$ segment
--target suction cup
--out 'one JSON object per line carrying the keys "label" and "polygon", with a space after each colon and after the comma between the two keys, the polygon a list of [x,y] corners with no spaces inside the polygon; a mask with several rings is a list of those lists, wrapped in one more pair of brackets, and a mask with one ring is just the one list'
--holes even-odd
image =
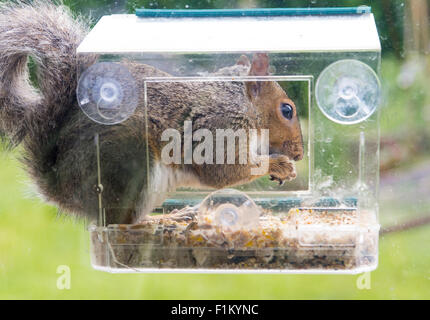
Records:
{"label": "suction cup", "polygon": [[135,81],[127,68],[117,63],[102,62],[93,65],[86,70],[81,76],[78,83],[77,92],[77,97],[79,105],[84,113],[91,119],[96,122],[102,124],[111,125],[121,123],[130,117],[134,112],[138,104],[138,94]]}
{"label": "suction cup", "polygon": [[233,229],[250,228],[257,225],[259,222],[260,210],[253,200],[251,199],[245,194],[239,191],[232,189],[223,189],[212,193],[203,200],[199,207],[199,218],[204,221],[209,218],[217,225],[224,228]]}
{"label": "suction cup", "polygon": [[226,203],[219,206],[215,213],[216,221],[217,219],[217,224],[224,226],[235,226],[237,223],[240,215],[239,208],[234,205],[227,203]]}
{"label": "suction cup", "polygon": [[379,105],[381,87],[377,74],[366,64],[357,60],[340,60],[330,65],[322,72],[317,81],[315,91],[317,104],[325,116],[336,123],[345,124],[355,124],[363,121],[370,117]]}

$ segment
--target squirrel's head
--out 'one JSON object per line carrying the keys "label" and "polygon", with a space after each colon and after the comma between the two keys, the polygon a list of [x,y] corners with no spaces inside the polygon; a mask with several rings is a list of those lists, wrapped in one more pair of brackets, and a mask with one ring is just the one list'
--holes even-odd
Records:
{"label": "squirrel's head", "polygon": [[[290,99],[280,85],[274,81],[268,81],[261,80],[257,81],[249,81],[245,82],[245,86],[247,97],[255,108],[259,111],[260,117],[262,117],[263,123],[267,127],[262,129],[269,129],[270,154],[283,154],[288,156],[291,160],[298,161],[303,158],[303,145],[301,129],[295,103]],[[269,76],[269,58],[267,54],[261,53],[255,53],[251,62],[243,55],[237,63],[250,66],[249,76],[260,77]]]}

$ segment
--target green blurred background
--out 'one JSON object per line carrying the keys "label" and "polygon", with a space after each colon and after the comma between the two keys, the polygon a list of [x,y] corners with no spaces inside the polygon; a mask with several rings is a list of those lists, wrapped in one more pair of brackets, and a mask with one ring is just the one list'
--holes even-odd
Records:
{"label": "green blurred background", "polygon": [[[430,215],[430,60],[429,18],[430,0],[390,1],[281,1],[248,0],[236,1],[217,0],[157,1],[64,0],[74,11],[92,17],[94,23],[103,14],[132,12],[134,8],[199,8],[345,6],[371,5],[376,18],[383,48],[382,76],[385,100],[381,120],[381,170],[380,219],[383,227],[401,230],[383,234],[380,240],[380,264],[377,270],[371,273],[370,290],[358,287],[359,276],[333,275],[238,275],[148,274],[115,275],[92,270],[89,260],[89,239],[84,222],[57,213],[56,209],[36,199],[23,169],[16,159],[19,149],[12,152],[0,149],[0,299],[24,298],[35,299],[57,298],[62,299],[102,299],[107,298],[130,299],[311,299],[397,299],[430,299],[430,251],[428,245],[430,238],[430,225],[423,223]],[[70,266],[71,273],[71,290],[57,290],[57,268],[62,265]],[[410,223],[419,226],[406,229]]]}

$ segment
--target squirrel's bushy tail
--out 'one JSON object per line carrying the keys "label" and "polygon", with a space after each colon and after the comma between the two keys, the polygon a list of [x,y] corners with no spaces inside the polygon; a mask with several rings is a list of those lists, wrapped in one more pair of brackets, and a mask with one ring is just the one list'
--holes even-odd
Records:
{"label": "squirrel's bushy tail", "polygon": [[[67,108],[73,105],[75,98],[76,74],[76,49],[87,32],[87,27],[79,19],[73,18],[67,7],[43,0],[34,2],[30,4],[20,1],[12,3],[0,3],[0,135],[9,137],[13,144],[17,144],[29,134],[34,139],[43,139],[44,135],[50,134],[50,129],[59,125],[58,121]],[[30,56],[36,64],[37,90],[32,86],[29,79],[29,73],[27,65]]]}

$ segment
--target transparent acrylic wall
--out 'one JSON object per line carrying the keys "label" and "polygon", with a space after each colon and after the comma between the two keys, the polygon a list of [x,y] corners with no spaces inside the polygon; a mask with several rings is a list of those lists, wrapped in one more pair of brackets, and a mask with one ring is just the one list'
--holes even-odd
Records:
{"label": "transparent acrylic wall", "polygon": [[[82,101],[91,90],[98,92],[98,98],[88,95],[89,99],[101,99],[104,73],[110,69],[109,79],[116,78],[125,112],[117,124],[98,123],[118,116],[117,110],[106,114],[105,120],[91,120],[82,112],[81,141],[94,141],[93,174],[83,188],[93,206],[97,223],[90,228],[92,243],[92,263],[95,268],[112,272],[185,271],[213,272],[258,271],[311,272],[361,272],[374,269],[377,264],[378,242],[377,199],[379,150],[378,111],[357,124],[340,124],[328,118],[319,108],[315,95],[315,85],[323,70],[333,63],[343,60],[361,61],[378,74],[380,59],[380,52],[304,53],[269,53],[270,75],[259,77],[259,81],[276,81],[295,103],[301,124],[304,150],[303,159],[296,162],[297,177],[281,186],[267,175],[252,182],[219,191],[208,188],[180,188],[160,194],[159,183],[169,183],[154,163],[154,132],[151,132],[152,110],[150,98],[161,84],[180,94],[182,84],[209,85],[221,82],[228,86],[232,83],[243,84],[256,78],[234,67],[242,54],[252,59],[252,52],[217,54],[173,54],[79,55],[81,80],[93,72],[93,84],[85,84],[77,95]],[[156,197],[158,202],[147,217],[141,217],[135,208],[146,210],[145,204],[136,204],[135,195],[142,192]],[[171,104],[180,101],[180,97],[165,97],[158,97],[155,104],[170,114],[176,109]],[[114,135],[130,135],[127,148],[116,145],[111,140]],[[114,65],[128,71],[130,75],[121,75]],[[95,108],[87,101],[81,102],[81,108]],[[107,86],[108,101],[115,93]],[[139,68],[138,65],[149,65],[156,69]],[[121,199],[111,200],[118,194],[124,195]],[[101,69],[90,69],[98,63]],[[119,190],[106,189],[110,185]]]}

